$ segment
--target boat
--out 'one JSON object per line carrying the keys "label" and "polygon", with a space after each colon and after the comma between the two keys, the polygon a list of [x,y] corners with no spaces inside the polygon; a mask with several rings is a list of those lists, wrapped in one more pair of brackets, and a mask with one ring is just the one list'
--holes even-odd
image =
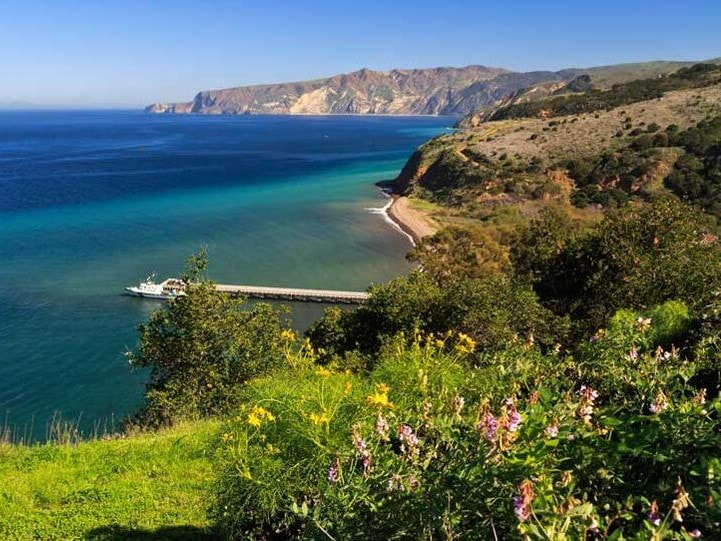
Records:
{"label": "boat", "polygon": [[176,278],[169,278],[160,283],[155,282],[155,272],[137,286],[129,286],[124,288],[128,295],[151,299],[166,300],[174,299],[186,295],[186,285],[184,281]]}

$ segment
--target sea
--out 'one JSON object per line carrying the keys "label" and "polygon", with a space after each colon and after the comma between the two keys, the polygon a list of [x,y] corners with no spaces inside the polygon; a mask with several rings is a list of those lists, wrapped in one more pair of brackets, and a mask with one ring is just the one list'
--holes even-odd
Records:
{"label": "sea", "polygon": [[[141,405],[146,372],[130,368],[123,353],[137,347],[137,327],[160,302],[124,296],[123,291],[156,271],[159,279],[181,274],[186,257],[207,246],[210,260],[209,277],[222,283],[350,290],[362,290],[410,271],[405,257],[411,242],[378,211],[388,202],[374,183],[395,177],[412,151],[426,140],[450,129],[454,119],[442,117],[152,115],[130,110],[89,111],[0,111],[0,410],[2,427],[16,440],[43,440],[52,419],[66,419],[88,435],[111,431]],[[291,303],[293,325],[300,331],[322,314],[323,305]]]}

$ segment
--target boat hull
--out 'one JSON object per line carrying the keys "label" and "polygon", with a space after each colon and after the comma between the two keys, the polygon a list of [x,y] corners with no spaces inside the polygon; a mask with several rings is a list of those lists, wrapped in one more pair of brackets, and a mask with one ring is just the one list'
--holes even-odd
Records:
{"label": "boat hull", "polygon": [[141,291],[137,288],[133,287],[126,287],[125,290],[128,295],[138,297],[149,299],[158,300],[168,300],[177,298],[179,296],[175,295],[158,294]]}

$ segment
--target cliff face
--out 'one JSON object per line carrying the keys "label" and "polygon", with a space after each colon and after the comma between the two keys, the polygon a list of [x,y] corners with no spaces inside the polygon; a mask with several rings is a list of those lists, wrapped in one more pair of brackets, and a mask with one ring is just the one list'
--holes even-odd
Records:
{"label": "cliff face", "polygon": [[466,112],[472,109],[460,105],[466,98],[463,91],[472,85],[490,81],[507,70],[482,66],[470,66],[463,68],[438,68],[381,72],[365,69],[324,79],[303,82],[241,87],[199,92],[191,102],[175,103],[156,103],[145,109],[148,113],[257,114],[448,114],[459,108]]}
{"label": "cliff face", "polygon": [[688,63],[655,62],[582,69],[568,69],[560,71],[513,72],[503,69],[476,65],[459,68],[449,67],[382,72],[365,69],[346,74],[310,81],[241,87],[199,92],[191,102],[167,103],[156,103],[146,108],[148,113],[255,114],[357,114],[466,115],[480,109],[494,106],[531,89],[540,94],[555,89],[584,74],[588,74],[596,86],[606,86],[631,78],[638,78],[639,74],[655,75],[676,69]]}

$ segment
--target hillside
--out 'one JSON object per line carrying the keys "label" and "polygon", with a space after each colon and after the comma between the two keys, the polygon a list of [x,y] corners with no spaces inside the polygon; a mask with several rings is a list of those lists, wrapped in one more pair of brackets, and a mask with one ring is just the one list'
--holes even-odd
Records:
{"label": "hillside", "polygon": [[190,102],[168,103],[156,103],[145,108],[148,113],[257,114],[394,114],[417,115],[464,115],[487,106],[497,104],[522,89],[547,84],[562,86],[582,75],[588,75],[596,86],[600,87],[637,78],[640,72],[652,76],[667,73],[693,63],[687,62],[651,62],[558,71],[513,72],[505,69],[482,66],[469,66],[461,68],[445,67],[412,70],[398,69],[387,72],[364,69],[354,72],[311,81],[261,85],[201,91]]}
{"label": "hillside", "polygon": [[[706,69],[695,68],[680,90],[663,91],[676,76],[661,80],[657,78],[618,85],[605,93],[594,90],[562,96],[504,104],[487,112],[487,116],[500,120],[485,121],[477,115],[468,118],[456,132],[429,141],[415,152],[392,185],[398,194],[414,193],[416,197],[441,205],[432,212],[437,221],[483,227],[502,215],[505,220],[523,220],[533,216],[542,208],[552,203],[563,205],[580,219],[591,218],[602,207],[634,197],[648,198],[658,193],[672,191],[702,204],[715,214],[715,195],[688,192],[688,186],[680,189],[667,179],[684,162],[680,158],[693,154],[681,135],[704,119],[712,119],[721,115],[721,68],[711,66]],[[555,103],[560,112],[572,107],[582,112],[563,115],[536,115],[538,108],[548,113],[548,102]],[[644,99],[647,93],[652,93],[653,99]]]}
{"label": "hillside", "polygon": [[218,425],[213,420],[193,423],[183,423],[173,428],[154,433],[126,436],[119,439],[92,441],[70,444],[51,443],[37,446],[11,445],[0,445],[0,539],[198,539],[211,538],[208,532],[209,520],[206,514],[212,477],[210,444]]}

